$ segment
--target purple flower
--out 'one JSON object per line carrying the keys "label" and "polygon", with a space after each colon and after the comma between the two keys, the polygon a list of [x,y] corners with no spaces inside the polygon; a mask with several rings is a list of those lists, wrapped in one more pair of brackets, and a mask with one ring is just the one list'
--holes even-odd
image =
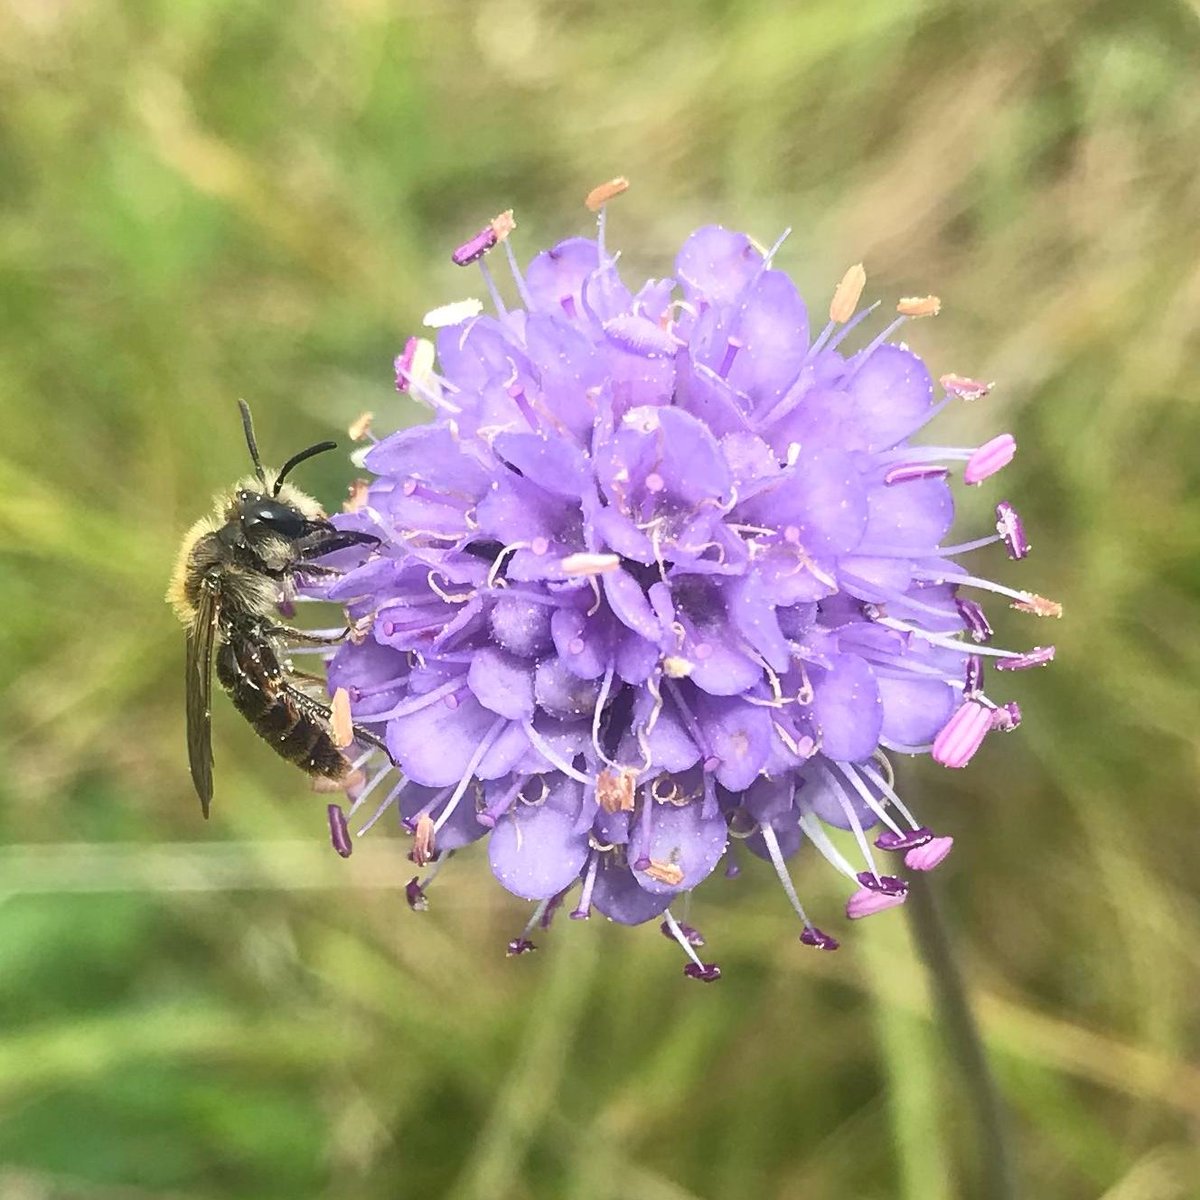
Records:
{"label": "purple flower", "polygon": [[[792,281],[749,236],[708,226],[685,241],[670,277],[629,288],[606,247],[603,209],[597,239],[570,238],[518,268],[507,213],[454,253],[456,263],[478,262],[496,313],[487,317],[474,301],[433,310],[437,346],[412,338],[396,362],[397,386],[433,409],[430,423],[375,440],[361,459],[375,478],[338,523],[383,538],[382,549],[314,592],[345,605],[359,633],[332,656],[328,686],[348,692],[354,720],[380,733],[393,761],[367,769],[350,799],[369,827],[392,808],[415,838],[413,860],[439,868],[453,850],[486,836],[490,866],[502,886],[537,906],[509,953],[523,953],[569,892],[576,920],[596,911],[620,923],[658,922],[686,953],[689,977],[714,980],[720,969],[695,954],[703,940],[671,909],[719,867],[732,878],[735,841],[772,864],[810,947],[837,948],[802,908],[787,862],[807,843],[845,878],[851,919],[903,903],[907,886],[887,868],[932,869],[953,843],[919,824],[895,792],[886,752],[930,753],[946,767],[964,767],[991,731],[1014,728],[1020,715],[983,694],[985,657],[1016,669],[1050,660],[1051,647],[1020,654],[988,647],[992,630],[974,594],[997,593],[1029,613],[1058,615],[1055,604],[968,573],[959,557],[999,542],[1017,559],[1029,550],[1016,509],[1000,501],[995,534],[952,546],[951,464],[965,464],[967,483],[984,483],[1012,458],[1016,443],[1006,433],[975,447],[924,446],[911,440],[950,402],[981,397],[991,386],[950,374],[937,389],[918,355],[889,340],[909,317],[937,313],[935,297],[901,301],[898,319],[855,351],[847,343],[874,309],[857,310],[866,274],[853,267],[836,290],[828,324],[812,336],[806,307]],[[517,304],[504,301],[483,256],[503,243]],[[412,907],[425,907],[429,875],[407,885]],[[338,809],[334,845],[347,854],[350,842]]]}

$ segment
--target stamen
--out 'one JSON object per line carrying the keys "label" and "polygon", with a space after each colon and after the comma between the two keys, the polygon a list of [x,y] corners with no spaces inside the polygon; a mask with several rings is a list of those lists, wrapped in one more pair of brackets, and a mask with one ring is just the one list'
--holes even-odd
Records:
{"label": "stamen", "polygon": [[659,882],[671,886],[678,886],[684,881],[684,871],[675,863],[651,859],[648,867],[644,868],[644,873]]}
{"label": "stamen", "polygon": [[967,401],[975,401],[986,396],[995,385],[994,382],[984,382],[953,374],[946,374],[940,378],[939,383],[946,393]]}
{"label": "stamen", "polygon": [[933,838],[922,846],[910,849],[905,856],[905,865],[912,870],[928,871],[933,869],[947,857],[953,847],[954,838],[947,836]]}
{"label": "stamen", "polygon": [[421,323],[427,327],[438,329],[457,325],[479,315],[483,309],[482,303],[476,298],[467,298],[463,300],[436,307],[424,315]]}
{"label": "stamen", "polygon": [[[868,764],[860,764],[857,769],[862,771],[867,777],[887,798],[908,823],[913,831],[919,831],[923,828],[917,821],[894,789],[894,775],[891,769],[891,764],[881,753],[876,760],[886,766],[890,777],[886,780],[883,775]],[[877,839],[876,845],[880,845]]]}
{"label": "stamen", "polygon": [[601,809],[610,814],[620,811],[633,811],[635,806],[634,799],[635,782],[637,775],[636,771],[626,766],[614,770],[606,768],[599,773],[596,784],[596,798]]}
{"label": "stamen", "polygon": [[1018,611],[1041,617],[1061,618],[1063,610],[1061,603],[1030,593],[1024,593],[1021,599],[1015,601],[1009,606]]}
{"label": "stamen", "polygon": [[846,905],[846,914],[848,918],[856,920],[903,904],[908,893],[884,893],[862,887],[850,897]]}
{"label": "stamen", "polygon": [[[966,659],[964,693],[966,697],[973,698],[982,691],[984,670],[984,661],[981,655],[973,654]],[[1010,664],[1017,660],[1000,660],[997,664],[997,669],[1013,669],[1011,665],[1006,668],[1005,663]]]}
{"label": "stamen", "polygon": [[395,376],[395,387],[398,392],[406,392],[409,388],[413,365],[420,339],[411,336],[407,341],[403,353],[395,358],[394,362]]}
{"label": "stamen", "polygon": [[367,506],[369,494],[369,481],[360,477],[347,487],[347,499],[343,502],[342,511],[349,513],[358,512]]}
{"label": "stamen", "polygon": [[819,820],[811,812],[804,812],[799,819],[799,824],[802,830],[825,859],[852,882],[857,882],[857,874],[851,865],[831,841]]}
{"label": "stamen", "polygon": [[579,901],[576,907],[569,915],[571,920],[587,920],[590,915],[591,899],[600,858],[599,854],[594,851],[589,856],[589,862]]}
{"label": "stamen", "polygon": [[980,446],[971,456],[964,470],[963,481],[969,485],[977,485],[996,473],[1011,462],[1016,452],[1016,443],[1013,437],[1008,433],[999,435]]}
{"label": "stamen", "polygon": [[1015,702],[1009,702],[992,711],[992,729],[1002,732],[1010,732],[1016,729],[1021,723],[1021,711],[1019,705]]}
{"label": "stamen", "polygon": [[528,290],[511,244],[508,240],[504,240],[503,246],[511,273],[519,296],[525,309],[530,312],[534,311],[535,307],[532,297]]}
{"label": "stamen", "polygon": [[1010,559],[1019,560],[1027,556],[1031,547],[1026,537],[1022,521],[1014,507],[1006,501],[1001,501],[996,505],[997,531],[1004,540]]}
{"label": "stamen", "polygon": [[684,951],[690,960],[684,967],[684,972],[687,977],[697,979],[704,982],[712,982],[720,978],[721,972],[718,964],[702,962],[696,954],[687,937],[668,908],[664,913],[664,922],[671,935]]}
{"label": "stamen", "polygon": [[451,257],[456,266],[466,266],[479,260],[500,241],[504,240],[516,227],[512,210],[507,210],[495,218],[477,234],[455,250]]}
{"label": "stamen", "polygon": [[361,441],[369,436],[374,414],[369,411],[364,411],[348,426],[348,435],[352,441]]}
{"label": "stamen", "polygon": [[967,598],[955,597],[956,608],[973,640],[979,643],[988,641],[993,635],[993,630],[982,607],[976,602]]}
{"label": "stamen", "polygon": [[607,703],[616,668],[611,663],[605,671],[593,713],[591,729],[592,744],[598,758],[616,771],[624,769],[606,754],[601,744],[600,735],[600,726],[604,709]]}
{"label": "stamen", "polygon": [[429,902],[418,876],[414,876],[405,886],[405,897],[410,909],[415,912],[423,912],[428,910]]}
{"label": "stamen", "polygon": [[444,807],[433,828],[434,834],[442,828],[453,814],[471,782],[480,763],[507,725],[509,720],[500,716],[486,732],[469,759],[458,784]]}
{"label": "stamen", "polygon": [[875,840],[876,847],[882,850],[891,852],[908,851],[924,845],[934,838],[933,832],[925,827],[919,827],[907,833],[899,834],[888,831],[882,832]]}
{"label": "stamen", "polygon": [[918,318],[938,315],[941,308],[941,302],[939,297],[930,295],[923,297],[911,297],[903,298],[897,303],[896,310],[900,315],[912,318]]}
{"label": "stamen", "polygon": [[590,191],[585,198],[585,205],[591,212],[598,212],[612,199],[628,190],[630,185],[627,177],[616,177],[597,186]]}
{"label": "stamen", "polygon": [[[851,830],[870,869],[869,874],[876,879],[881,879],[871,852],[870,846],[857,813],[836,778],[822,763],[817,763],[818,767],[830,789],[834,792],[838,803],[851,827]],[[851,782],[856,785],[856,789],[866,790],[858,779],[851,777]],[[862,883],[862,872],[855,875]]]}
{"label": "stamen", "polygon": [[935,479],[946,479],[949,475],[949,469],[943,466],[920,464],[906,464],[890,469],[885,475],[883,481],[886,486],[892,486],[898,483],[920,480]]}
{"label": "stamen", "polygon": [[894,835],[901,836],[900,829],[877,798],[873,796],[853,767],[847,763],[834,761],[834,765],[851,784],[868,805],[872,812],[884,823],[890,828]]}
{"label": "stamen", "polygon": [[335,690],[332,699],[330,713],[330,727],[331,739],[336,747],[343,749],[354,741],[354,727],[351,714],[349,692],[344,688],[340,687]]}
{"label": "stamen", "polygon": [[858,872],[857,880],[863,887],[873,891],[889,895],[902,895],[907,892],[907,883],[896,876],[875,874],[869,871]]}
{"label": "stamen", "polygon": [[331,845],[338,855],[344,858],[351,857],[353,846],[348,829],[346,816],[339,804],[332,803],[327,806],[327,815],[330,833]]}
{"label": "stamen", "polygon": [[[705,939],[698,929],[680,920],[677,927],[692,947],[701,948],[706,944]],[[674,936],[668,923],[664,920],[660,925],[660,932],[669,939],[674,940]]]}
{"label": "stamen", "polygon": [[854,315],[866,284],[866,273],[862,262],[849,267],[835,289],[829,311],[829,321],[839,324],[845,324]]}
{"label": "stamen", "polygon": [[565,761],[536,730],[531,721],[525,721],[522,726],[528,738],[534,746],[550,764],[569,777],[585,784],[593,784],[593,778],[579,771],[571,764]]}
{"label": "stamen", "polygon": [[1016,657],[1002,660],[996,663],[997,670],[1010,671],[1022,670],[1045,665],[1052,661],[1055,656],[1055,647],[1050,645],[1045,647],[1036,647],[1032,650]]}
{"label": "stamen", "polygon": [[992,720],[990,710],[978,701],[969,700],[959,707],[935,737],[932,748],[932,757],[942,765],[951,768],[960,768],[965,766],[978,750],[991,726]]}
{"label": "stamen", "polygon": [[357,836],[362,837],[377,823],[405,789],[409,781],[402,778],[385,799],[380,804],[373,815],[358,831]]}
{"label": "stamen", "polygon": [[530,919],[519,936],[508,943],[506,957],[514,957],[534,951],[537,947],[529,938],[534,928],[538,926],[551,903],[552,898],[538,903]]}
{"label": "stamen", "polygon": [[780,883],[789,902],[803,923],[804,929],[800,936],[802,943],[821,949],[838,949],[837,940],[823,933],[814,925],[800,902],[781,850],[775,831],[769,823],[761,823],[759,830]]}
{"label": "stamen", "polygon": [[412,852],[413,861],[419,866],[424,866],[432,860],[435,852],[434,838],[435,830],[434,822],[427,813],[422,813],[417,819]]}
{"label": "stamen", "polygon": [[584,552],[569,555],[560,560],[559,566],[568,577],[590,576],[611,573],[620,569],[620,556],[610,553],[590,553]]}

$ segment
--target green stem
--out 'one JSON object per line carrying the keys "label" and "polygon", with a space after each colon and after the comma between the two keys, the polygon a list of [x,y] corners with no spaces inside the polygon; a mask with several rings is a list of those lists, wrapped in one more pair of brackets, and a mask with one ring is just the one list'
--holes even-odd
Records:
{"label": "green stem", "polygon": [[910,880],[906,908],[916,943],[925,962],[930,977],[938,1023],[961,1074],[973,1121],[981,1177],[974,1193],[984,1200],[1016,1200],[1017,1190],[1007,1138],[1007,1116],[988,1063],[978,1026],[972,1013],[966,989],[929,877],[918,875]]}

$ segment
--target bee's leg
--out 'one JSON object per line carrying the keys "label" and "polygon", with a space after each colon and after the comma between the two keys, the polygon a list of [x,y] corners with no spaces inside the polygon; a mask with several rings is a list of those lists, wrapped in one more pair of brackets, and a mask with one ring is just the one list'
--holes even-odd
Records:
{"label": "bee's leg", "polygon": [[284,625],[274,625],[265,627],[263,631],[266,635],[290,639],[302,645],[338,645],[345,641],[351,632],[351,628],[347,627],[335,634],[328,635],[314,633]]}
{"label": "bee's leg", "polygon": [[[285,681],[282,689],[298,706],[319,717],[328,725],[332,720],[332,711],[329,705],[310,696],[294,685]],[[355,723],[353,729],[355,739],[370,745],[388,754],[386,744],[378,736]]]}

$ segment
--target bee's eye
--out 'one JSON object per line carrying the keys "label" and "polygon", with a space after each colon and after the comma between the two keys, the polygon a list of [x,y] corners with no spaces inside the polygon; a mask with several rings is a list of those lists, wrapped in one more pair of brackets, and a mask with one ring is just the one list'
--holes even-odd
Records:
{"label": "bee's eye", "polygon": [[298,538],[304,534],[306,523],[305,518],[295,509],[290,506],[274,501],[264,499],[250,507],[243,514],[242,521],[243,529],[248,533],[267,532],[291,539]]}

